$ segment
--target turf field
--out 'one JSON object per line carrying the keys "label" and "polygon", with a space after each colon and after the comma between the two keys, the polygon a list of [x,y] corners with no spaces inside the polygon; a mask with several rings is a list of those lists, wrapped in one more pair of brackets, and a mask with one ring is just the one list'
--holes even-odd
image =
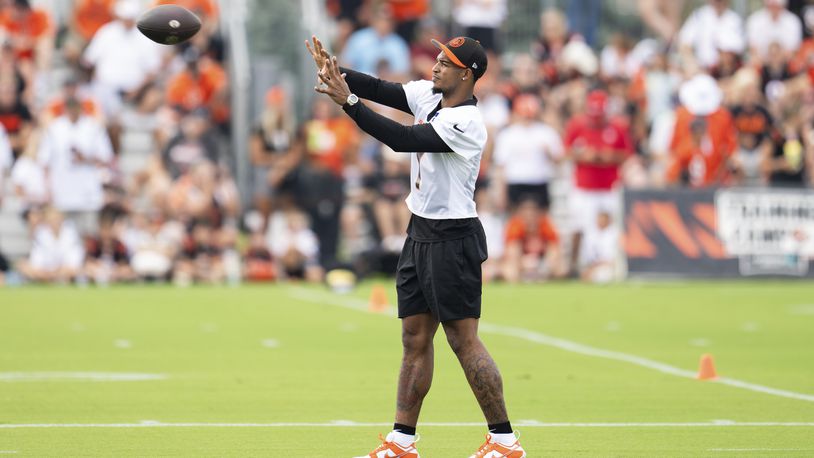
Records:
{"label": "turf field", "polygon": [[[323,288],[294,286],[224,288],[118,287],[109,289],[33,288],[0,290],[0,456],[186,456],[347,457],[366,453],[391,426],[400,353],[399,321],[386,313],[367,312],[370,282],[348,296],[333,295]],[[485,288],[482,336],[503,372],[510,415],[530,456],[717,457],[814,456],[814,283],[740,283],[629,284],[597,288],[575,284],[519,286],[491,285]],[[421,418],[419,449],[424,457],[467,457],[482,441],[485,430],[477,405],[440,331],[436,343],[436,377]],[[693,379],[701,353],[713,353],[720,380],[712,382]]]}

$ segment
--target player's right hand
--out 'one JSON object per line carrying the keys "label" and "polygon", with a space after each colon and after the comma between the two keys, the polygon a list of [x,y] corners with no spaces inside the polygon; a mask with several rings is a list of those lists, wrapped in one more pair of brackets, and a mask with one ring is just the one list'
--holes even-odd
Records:
{"label": "player's right hand", "polygon": [[324,48],[320,40],[315,36],[315,35],[310,38],[313,42],[313,46],[307,39],[305,42],[306,47],[314,60],[318,71],[321,71],[326,68],[326,66],[330,60],[330,55]]}

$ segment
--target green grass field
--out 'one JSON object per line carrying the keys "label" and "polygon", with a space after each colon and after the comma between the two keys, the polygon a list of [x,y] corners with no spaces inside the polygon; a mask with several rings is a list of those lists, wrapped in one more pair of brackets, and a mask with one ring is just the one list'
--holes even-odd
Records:
{"label": "green grass field", "polygon": [[[185,456],[348,457],[367,453],[392,421],[400,353],[399,320],[365,310],[371,283],[349,295],[337,296],[320,287],[291,286],[224,288],[118,287],[109,289],[33,288],[0,290],[0,456]],[[601,287],[567,284],[518,286],[490,285],[484,289],[483,338],[503,372],[509,411],[530,457],[556,456],[693,457],[814,456],[814,283],[720,283],[629,284]],[[422,412],[419,448],[423,457],[467,457],[483,440],[482,416],[441,331],[437,337],[435,382]],[[698,381],[691,377],[702,353],[713,353],[721,382]],[[156,375],[158,379],[131,381],[92,381],[68,378],[77,373],[95,373],[98,378],[131,373]]]}

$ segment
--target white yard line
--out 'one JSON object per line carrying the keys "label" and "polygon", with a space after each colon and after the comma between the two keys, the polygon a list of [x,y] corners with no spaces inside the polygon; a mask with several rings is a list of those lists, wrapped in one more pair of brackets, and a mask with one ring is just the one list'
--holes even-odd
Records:
{"label": "white yard line", "polygon": [[814,451],[814,449],[803,449],[785,448],[787,449],[779,448],[713,448],[706,451],[721,452],[752,452],[775,451]]}
{"label": "white yard line", "polygon": [[[291,422],[269,423],[209,423],[187,422],[166,423],[155,421],[148,421],[136,423],[51,423],[29,424],[0,424],[0,429],[20,429],[81,428],[315,428],[333,428],[386,427],[393,423],[365,422],[357,422],[345,420],[338,420],[330,422]],[[638,422],[624,423],[584,423],[521,421],[514,423],[515,426],[525,428],[710,428],[733,427],[814,427],[814,422],[688,422],[684,423],[672,422],[664,422],[642,423]],[[484,427],[483,422],[423,422],[422,427]]]}
{"label": "white yard line", "polygon": [[[522,339],[530,342],[553,347],[579,354],[625,362],[667,374],[685,378],[696,379],[696,372],[684,369],[635,355],[603,349],[517,327],[498,325],[480,321],[479,328],[482,332]],[[368,312],[368,305],[363,301],[355,298],[320,292],[299,287],[290,289],[290,297],[304,301],[320,304],[328,304],[342,307],[358,311]],[[814,402],[814,395],[807,394],[784,390],[725,377],[721,377],[711,382],[776,396],[810,402]],[[387,310],[386,315],[396,316],[395,310]]]}
{"label": "white yard line", "polygon": [[116,382],[165,380],[168,376],[164,374],[132,373],[100,372],[0,372],[0,382],[28,382],[51,381],[78,381],[101,382]]}

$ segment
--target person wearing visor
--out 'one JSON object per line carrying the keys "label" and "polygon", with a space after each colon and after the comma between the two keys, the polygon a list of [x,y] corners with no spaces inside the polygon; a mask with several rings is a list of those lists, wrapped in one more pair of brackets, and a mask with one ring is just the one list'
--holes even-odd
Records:
{"label": "person wearing visor", "polygon": [[[477,335],[481,308],[482,264],[487,258],[485,233],[476,213],[474,190],[487,135],[486,127],[473,94],[475,83],[487,70],[487,56],[481,44],[469,37],[455,37],[445,44],[431,40],[439,50],[432,72],[432,81],[413,81],[402,85],[377,79],[339,66],[336,57],[329,54],[315,36],[312,44],[305,41],[318,69],[317,91],[330,97],[366,132],[396,151],[411,154],[411,190],[405,202],[412,213],[397,270],[398,315],[402,322],[403,357],[398,386],[394,429],[367,457],[379,458],[390,457],[419,458],[416,448],[416,427],[422,403],[431,385],[433,370],[433,338],[439,326],[443,327],[449,344],[458,359],[489,426],[487,440],[471,457],[526,457],[511,427],[505,405],[500,371]],[[367,99],[414,115],[415,125],[406,126],[377,114],[359,100]]]}

